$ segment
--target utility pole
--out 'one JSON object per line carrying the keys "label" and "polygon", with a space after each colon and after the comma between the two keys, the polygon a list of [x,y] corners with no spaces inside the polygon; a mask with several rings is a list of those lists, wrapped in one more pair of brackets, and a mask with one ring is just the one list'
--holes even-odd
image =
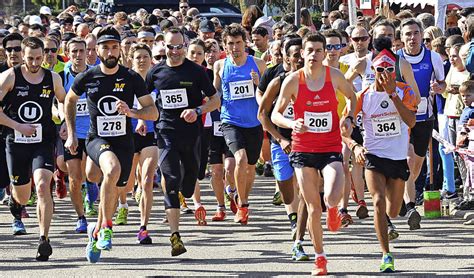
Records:
{"label": "utility pole", "polygon": [[295,24],[298,28],[300,27],[301,17],[301,0],[295,0]]}

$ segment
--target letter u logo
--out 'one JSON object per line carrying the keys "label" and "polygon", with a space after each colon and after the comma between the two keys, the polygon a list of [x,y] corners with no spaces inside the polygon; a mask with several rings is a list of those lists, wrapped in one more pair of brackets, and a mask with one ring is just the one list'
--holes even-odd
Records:
{"label": "letter u logo", "polygon": [[107,114],[111,114],[115,112],[116,112],[116,107],[115,103],[109,102],[104,102],[104,112]]}
{"label": "letter u logo", "polygon": [[37,108],[35,107],[25,107],[24,114],[25,118],[32,120],[36,118],[37,112]]}

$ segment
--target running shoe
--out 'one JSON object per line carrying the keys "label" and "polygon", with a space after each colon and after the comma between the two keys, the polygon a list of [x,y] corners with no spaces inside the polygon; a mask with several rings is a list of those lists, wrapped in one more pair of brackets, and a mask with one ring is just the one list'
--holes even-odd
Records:
{"label": "running shoe", "polygon": [[205,206],[199,206],[196,210],[194,214],[199,226],[203,226],[207,225],[206,218],[207,213],[204,207]]}
{"label": "running shoe", "polygon": [[137,234],[137,241],[139,244],[148,245],[152,244],[152,239],[149,235],[147,230],[140,229],[140,230]]}
{"label": "running shoe", "polygon": [[21,218],[28,218],[30,217],[28,212],[27,211],[25,206],[22,206],[21,213]]}
{"label": "running shoe", "polygon": [[117,216],[115,220],[115,224],[118,225],[126,225],[128,220],[128,209],[123,207],[121,208],[119,208]]}
{"label": "running shoe", "polygon": [[95,228],[95,224],[91,223],[90,223],[87,228],[88,239],[89,239],[88,243],[86,247],[86,256],[87,260],[91,263],[96,263],[100,260],[101,250],[97,248],[97,239],[95,239],[93,235],[94,233]]}
{"label": "running shoe", "polygon": [[341,225],[342,227],[346,227],[352,224],[353,224],[353,220],[351,216],[347,211],[348,210],[341,211],[340,209],[340,215]]}
{"label": "running shoe", "polygon": [[75,229],[76,233],[87,233],[87,230],[88,224],[86,220],[86,218],[81,218],[77,220],[76,228]]}
{"label": "running shoe", "polygon": [[36,205],[37,199],[37,195],[35,190],[32,190],[30,197],[26,205],[27,206],[32,206]]}
{"label": "running shoe", "polygon": [[415,230],[420,229],[421,216],[420,215],[417,211],[416,208],[411,208],[407,213],[409,229],[411,230]]}
{"label": "running shoe", "polygon": [[84,205],[85,210],[85,214],[90,217],[91,216],[97,216],[98,214],[97,210],[94,206],[94,203],[89,201],[85,200]]}
{"label": "running shoe", "polygon": [[327,275],[327,260],[325,256],[320,256],[316,258],[315,263],[315,267],[312,272],[312,275],[315,276]]}
{"label": "running shoe", "polygon": [[36,256],[36,260],[39,261],[48,261],[50,256],[52,255],[52,247],[51,247],[49,239],[40,239],[39,241],[37,254]]}
{"label": "running shoe", "polygon": [[181,207],[181,213],[184,214],[189,214],[193,213],[193,210],[189,208],[184,197],[180,191],[179,194],[178,194]]}
{"label": "running shoe", "polygon": [[170,236],[171,248],[172,246],[171,255],[174,256],[178,256],[188,251],[186,249],[184,245],[184,244],[181,239],[180,235],[177,233],[173,233],[171,237]]}
{"label": "running shoe", "polygon": [[391,253],[386,253],[382,258],[382,262],[380,266],[380,272],[386,273],[390,273],[395,271],[394,264],[394,259]]}
{"label": "running shoe", "polygon": [[138,203],[136,204],[140,204],[140,202],[142,194],[142,190],[137,188],[137,190],[135,192],[135,201]]}
{"label": "running shoe", "polygon": [[339,211],[336,206],[332,208],[328,208],[326,220],[327,227],[329,231],[335,232],[339,230],[341,226],[341,219]]}
{"label": "running shoe", "polygon": [[0,200],[3,200],[5,198],[6,192],[5,188],[1,188],[0,191]]}
{"label": "running shoe", "polygon": [[8,205],[10,201],[11,197],[10,195],[6,195],[3,199],[2,201],[3,205]]}
{"label": "running shoe", "polygon": [[256,174],[260,176],[262,176],[264,172],[264,164],[259,161],[257,161],[256,166]]}
{"label": "running shoe", "polygon": [[230,200],[230,201],[229,205],[228,205],[233,213],[236,214],[238,210],[238,205],[237,207],[238,202],[238,198],[237,189],[231,189],[230,185],[227,185],[225,189],[225,193],[229,196]]}
{"label": "running shoe", "polygon": [[23,223],[20,219],[15,219],[12,224],[13,235],[26,235],[27,233],[25,227]]}
{"label": "running shoe", "polygon": [[276,206],[278,206],[282,204],[283,202],[281,195],[281,193],[282,192],[279,191],[275,192],[275,193],[273,197],[272,204]]}
{"label": "running shoe", "polygon": [[399,236],[399,234],[397,230],[395,225],[391,223],[388,223],[388,237],[389,241],[391,241],[397,239]]}
{"label": "running shoe", "polygon": [[266,162],[265,163],[263,171],[263,176],[266,177],[273,177],[273,172],[272,165],[270,163]]}
{"label": "running shoe", "polygon": [[242,225],[246,225],[248,224],[248,220],[249,212],[247,207],[239,207],[236,216],[235,214],[234,222],[237,223],[241,223]]}
{"label": "running shoe", "polygon": [[367,206],[365,201],[364,200],[360,200],[358,203],[358,208],[357,206],[356,214],[359,219],[364,219],[368,217],[369,217]]}
{"label": "running shoe", "polygon": [[222,210],[217,210],[211,220],[214,221],[224,221],[226,216],[226,212]]}
{"label": "running shoe", "polygon": [[61,171],[57,169],[56,170],[53,176],[56,188],[55,190],[57,198],[62,199],[66,197],[67,195],[67,190],[64,178],[65,178],[65,174]]}
{"label": "running shoe", "polygon": [[99,189],[97,184],[96,183],[86,182],[86,195],[85,199],[90,202],[93,203],[96,201],[99,195]]}
{"label": "running shoe", "polygon": [[402,201],[402,204],[400,209],[399,216],[403,217],[406,216],[407,212],[407,209],[405,201]]}
{"label": "running shoe", "polygon": [[299,243],[298,243],[292,247],[292,260],[299,261],[309,261],[309,257],[305,252],[302,245]]}
{"label": "running shoe", "polygon": [[96,246],[97,248],[101,250],[105,250],[110,251],[112,248],[112,242],[113,232],[111,228],[101,228],[99,232],[97,241]]}

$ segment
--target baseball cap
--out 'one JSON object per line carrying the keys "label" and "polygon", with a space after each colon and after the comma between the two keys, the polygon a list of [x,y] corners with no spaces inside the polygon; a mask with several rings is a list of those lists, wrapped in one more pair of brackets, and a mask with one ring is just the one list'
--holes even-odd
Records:
{"label": "baseball cap", "polygon": [[75,37],[76,37],[78,36],[74,33],[70,32],[65,32],[67,33],[64,33],[62,37],[62,41],[66,41],[66,42]]}
{"label": "baseball cap", "polygon": [[160,25],[160,30],[162,30],[162,31],[166,29],[170,28],[174,26],[173,22],[167,19],[165,19],[161,21],[159,25]]}
{"label": "baseball cap", "polygon": [[9,31],[5,29],[0,29],[0,38],[3,38],[7,36],[8,34],[9,36]]}
{"label": "baseball cap", "polygon": [[99,44],[111,41],[119,42],[120,43],[121,42],[121,38],[119,33],[115,28],[111,26],[108,26],[101,29],[98,34],[97,44]]}
{"label": "baseball cap", "polygon": [[42,25],[42,21],[40,17],[41,16],[35,15],[31,15],[29,18],[29,24],[30,26],[35,24]]}
{"label": "baseball cap", "polygon": [[82,23],[84,23],[84,21],[82,17],[78,15],[74,17],[73,24],[74,26],[78,25]]}
{"label": "baseball cap", "polygon": [[215,26],[213,22],[209,20],[205,19],[200,22],[199,29],[202,32],[215,32]]}
{"label": "baseball cap", "polygon": [[50,8],[46,6],[42,6],[39,11],[40,14],[48,15],[52,15],[51,9]]}

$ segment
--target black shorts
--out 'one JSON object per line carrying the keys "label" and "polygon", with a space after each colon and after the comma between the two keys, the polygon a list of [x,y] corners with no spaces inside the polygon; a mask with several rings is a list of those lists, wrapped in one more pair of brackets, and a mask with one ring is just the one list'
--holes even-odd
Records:
{"label": "black shorts", "polygon": [[6,159],[6,155],[5,148],[6,147],[5,143],[5,139],[0,135],[0,189],[5,188],[10,184],[10,180],[9,176],[7,163]]}
{"label": "black shorts", "polygon": [[126,186],[130,173],[132,166],[133,159],[134,153],[134,148],[133,137],[113,138],[106,138],[97,137],[86,139],[86,151],[88,156],[93,160],[96,165],[100,167],[99,159],[101,154],[107,151],[112,151],[117,157],[120,163],[121,171],[119,179],[117,183],[117,187],[122,187]]}
{"label": "black shorts", "polygon": [[6,158],[11,185],[23,185],[30,182],[31,176],[34,171],[38,169],[45,169],[54,172],[55,161],[54,156],[56,140],[45,140],[41,143],[27,144],[14,143],[12,138],[8,138],[6,142]]}
{"label": "black shorts", "polygon": [[224,136],[226,143],[230,150],[234,155],[238,150],[245,149],[247,156],[249,165],[255,165],[259,158],[263,140],[263,130],[260,125],[256,127],[250,128],[244,128],[225,123],[222,123],[222,128]]}
{"label": "black shorts", "polygon": [[410,132],[410,142],[414,147],[414,153],[420,157],[425,157],[429,146],[429,142],[431,137],[432,137],[432,133],[434,125],[434,120],[426,120],[428,121],[417,122]]}
{"label": "black shorts", "polygon": [[363,137],[362,132],[360,128],[361,127],[356,126],[355,128],[354,126],[351,136],[351,138],[358,143],[358,144],[363,145]]}
{"label": "black shorts", "polygon": [[68,149],[64,148],[64,144],[63,143],[64,155],[64,160],[65,162],[73,159],[77,159],[82,160],[84,151],[87,155],[85,144],[86,139],[78,139],[78,143],[77,152],[75,155],[72,155]]}
{"label": "black shorts", "polygon": [[154,132],[149,132],[144,136],[139,135],[141,134],[135,133],[134,134],[134,139],[135,153],[140,153],[144,148],[153,146],[157,146],[157,144]]}
{"label": "black shorts", "polygon": [[233,157],[232,153],[227,145],[223,136],[216,136],[212,135],[210,141],[209,152],[209,156],[208,160],[210,165],[219,164],[223,164],[223,156],[226,158]]}
{"label": "black shorts", "polygon": [[369,170],[373,170],[379,172],[387,178],[398,179],[402,179],[403,181],[407,181],[409,177],[410,173],[409,167],[406,159],[402,160],[393,160],[385,158],[381,158],[377,156],[370,154],[366,154],[365,168]]}
{"label": "black shorts", "polygon": [[203,128],[200,138],[201,138],[200,155],[200,166],[198,174],[198,180],[203,180],[205,177],[208,161],[209,148],[210,140],[213,129],[212,127],[205,127],[207,128]]}
{"label": "black shorts", "polygon": [[63,141],[59,135],[61,125],[56,125],[56,138],[55,153],[56,157],[59,156],[63,156],[64,154],[64,145],[65,141]]}
{"label": "black shorts", "polygon": [[292,167],[295,168],[311,167],[321,171],[329,164],[333,162],[343,162],[343,157],[341,153],[334,152],[324,153],[314,153],[296,152],[292,152],[289,157]]}

